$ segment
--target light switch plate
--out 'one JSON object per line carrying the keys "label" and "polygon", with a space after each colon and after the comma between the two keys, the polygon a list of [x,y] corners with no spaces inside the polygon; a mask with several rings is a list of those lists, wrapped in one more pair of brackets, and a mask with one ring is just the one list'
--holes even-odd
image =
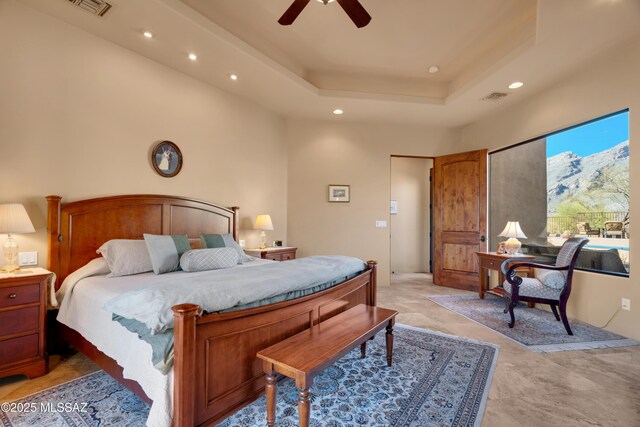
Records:
{"label": "light switch plate", "polygon": [[623,310],[630,311],[630,303],[631,305],[630,299],[626,298],[622,298],[621,303],[621,307]]}
{"label": "light switch plate", "polygon": [[19,266],[34,266],[38,265],[38,255],[37,251],[32,251],[34,252],[19,252],[19,258],[18,256]]}
{"label": "light switch plate", "polygon": [[376,220],[376,228],[386,228],[387,226],[387,221],[385,220]]}

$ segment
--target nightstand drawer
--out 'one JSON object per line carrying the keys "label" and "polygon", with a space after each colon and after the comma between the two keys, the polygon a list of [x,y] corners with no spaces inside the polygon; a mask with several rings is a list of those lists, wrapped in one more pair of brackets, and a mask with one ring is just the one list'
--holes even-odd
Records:
{"label": "nightstand drawer", "polygon": [[34,284],[32,285],[26,285],[0,288],[0,308],[39,302],[40,298],[40,284]]}
{"label": "nightstand drawer", "polygon": [[39,313],[40,307],[31,307],[15,310],[0,312],[0,336],[10,335],[28,331],[36,331],[39,327]]}
{"label": "nightstand drawer", "polygon": [[295,254],[290,252],[286,252],[286,253],[281,254],[281,260],[284,261],[291,260],[295,259]]}
{"label": "nightstand drawer", "polygon": [[254,249],[245,249],[245,252],[250,255],[259,257],[263,259],[278,261],[284,261],[296,259],[296,255],[297,247],[268,247],[270,248]]}
{"label": "nightstand drawer", "polygon": [[4,365],[19,361],[38,357],[39,353],[39,335],[36,334],[26,336],[8,340],[0,341],[0,364]]}

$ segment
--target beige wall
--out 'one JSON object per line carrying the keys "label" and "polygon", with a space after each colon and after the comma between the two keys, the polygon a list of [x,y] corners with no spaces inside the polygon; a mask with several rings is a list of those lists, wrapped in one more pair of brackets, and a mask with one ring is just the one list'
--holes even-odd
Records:
{"label": "beige wall", "polygon": [[390,266],[392,273],[413,272],[429,272],[430,237],[429,199],[430,194],[429,170],[433,165],[433,159],[397,157],[391,157],[391,200],[396,200],[398,205],[397,214],[390,216],[390,231],[391,239]]}
{"label": "beige wall", "polygon": [[[45,246],[46,211],[45,194],[59,194],[68,202],[83,198],[126,193],[156,193],[194,197],[229,206],[241,206],[242,227],[241,234],[250,246],[259,243],[258,232],[250,229],[257,214],[263,212],[271,214],[275,230],[268,233],[268,240],[287,238],[286,197],[287,199],[285,124],[283,120],[242,99],[226,93],[12,1],[0,1],[0,8],[0,140],[3,156],[0,172],[0,202],[23,202],[38,232],[33,235],[16,236],[22,250],[39,250],[40,265],[46,265]],[[149,164],[150,149],[155,142],[164,139],[176,142],[184,155],[183,170],[177,177],[168,179],[158,176]]]}
{"label": "beige wall", "polygon": [[[636,156],[640,156],[636,151],[637,140],[640,133],[640,39],[611,52],[606,56],[585,66],[583,70],[521,104],[513,106],[464,128],[462,132],[463,149],[468,150],[486,147],[493,149],[510,145],[626,108],[630,108],[631,192],[631,223],[640,223],[640,170]],[[622,297],[632,298],[631,312],[622,311],[613,319],[607,329],[635,338],[640,340],[640,260],[639,235],[632,233],[630,241],[631,253],[631,273],[629,279],[585,272],[576,272],[573,291],[569,303],[570,315],[594,325],[604,325],[620,306]]]}
{"label": "beige wall", "polygon": [[[288,243],[298,246],[301,256],[320,254],[343,254],[365,259],[376,259],[379,263],[379,283],[384,286],[389,284],[390,243],[389,228],[375,228],[375,220],[390,220],[389,206],[390,194],[390,154],[433,156],[457,151],[459,132],[450,130],[401,125],[347,123],[337,120],[331,121],[290,120],[287,127],[288,153]],[[328,203],[327,184],[351,184],[351,203]]]}

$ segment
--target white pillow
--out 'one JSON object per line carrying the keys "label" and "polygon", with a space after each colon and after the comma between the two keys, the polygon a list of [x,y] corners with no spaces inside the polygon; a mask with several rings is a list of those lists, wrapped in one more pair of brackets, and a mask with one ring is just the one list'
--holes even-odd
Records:
{"label": "white pillow", "polygon": [[144,240],[113,239],[103,244],[96,252],[104,257],[109,267],[110,272],[106,277],[116,277],[137,274],[152,271],[153,268],[147,247]]}
{"label": "white pillow", "polygon": [[238,263],[238,253],[234,248],[228,247],[216,248],[190,250],[184,253],[180,259],[180,265],[183,271],[192,272],[219,269],[233,267]]}
{"label": "white pillow", "polygon": [[562,271],[541,269],[536,269],[536,278],[544,285],[550,288],[555,289],[563,289],[566,283],[566,273]]}

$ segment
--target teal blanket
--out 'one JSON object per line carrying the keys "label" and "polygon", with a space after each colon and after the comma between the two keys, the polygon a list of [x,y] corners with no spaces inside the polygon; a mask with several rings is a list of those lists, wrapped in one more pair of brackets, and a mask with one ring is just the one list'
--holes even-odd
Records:
{"label": "teal blanket", "polygon": [[205,279],[189,280],[189,273],[185,273],[184,280],[179,284],[163,284],[127,292],[107,302],[103,307],[113,313],[113,319],[150,344],[153,350],[153,365],[164,373],[168,372],[173,356],[173,319],[171,306],[187,302],[200,305],[205,313],[231,311],[275,303],[301,297],[326,289],[355,276],[365,270],[365,264],[356,258],[337,256],[317,256],[284,262],[278,262],[246,268],[234,268],[214,271]]}

